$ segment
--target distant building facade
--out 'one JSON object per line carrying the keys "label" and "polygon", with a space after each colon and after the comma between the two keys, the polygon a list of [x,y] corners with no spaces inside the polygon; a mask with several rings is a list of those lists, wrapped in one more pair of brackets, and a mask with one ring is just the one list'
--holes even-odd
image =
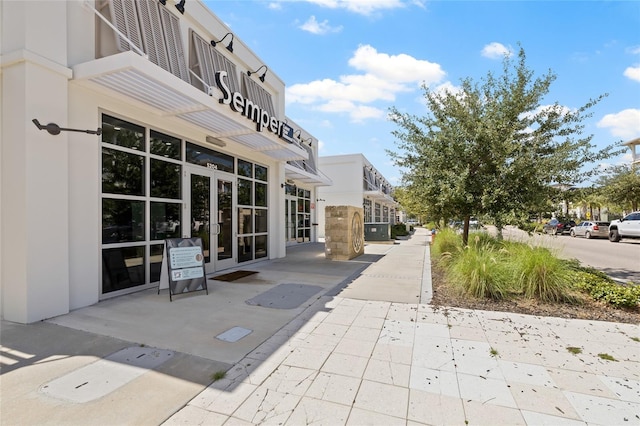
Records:
{"label": "distant building facade", "polygon": [[319,156],[319,164],[322,171],[334,184],[330,186],[323,186],[318,188],[317,210],[319,238],[325,238],[324,223],[324,207],[328,206],[349,205],[364,208],[364,223],[384,223],[393,225],[397,222],[398,204],[392,197],[393,188],[386,178],[361,154],[346,154],[348,155]]}

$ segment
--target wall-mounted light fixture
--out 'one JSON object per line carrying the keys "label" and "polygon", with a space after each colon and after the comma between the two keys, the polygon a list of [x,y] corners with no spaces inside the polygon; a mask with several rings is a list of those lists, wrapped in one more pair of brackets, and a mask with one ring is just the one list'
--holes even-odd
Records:
{"label": "wall-mounted light fixture", "polygon": [[214,47],[217,45],[215,44],[222,42],[227,36],[231,35],[231,40],[227,46],[226,47],[227,50],[231,52],[233,52],[233,43],[234,35],[230,32],[226,34],[219,40],[215,41],[216,40],[211,40],[210,44]]}
{"label": "wall-mounted light fixture", "polygon": [[297,138],[299,141],[301,138],[301,130],[299,129],[295,131],[294,132],[292,136],[292,138]]}
{"label": "wall-mounted light fixture", "polygon": [[210,136],[206,136],[206,142],[207,142],[220,147],[225,147],[226,145],[227,144],[223,141],[217,138]]}
{"label": "wall-mounted light fixture", "polygon": [[248,76],[250,76],[254,73],[256,73],[263,68],[265,69],[265,70],[262,75],[259,76],[259,79],[263,82],[265,81],[265,77],[268,70],[268,67],[265,65],[263,65],[254,71],[247,71]]}
{"label": "wall-mounted light fixture", "polygon": [[49,134],[54,135],[58,135],[62,131],[66,131],[79,132],[97,135],[101,135],[102,131],[101,127],[96,130],[87,130],[66,128],[62,128],[54,123],[49,123],[46,125],[41,125],[37,119],[33,119],[32,121],[36,126],[40,130],[46,130]]}
{"label": "wall-mounted light fixture", "polygon": [[312,145],[312,138],[310,137],[301,142],[301,144],[307,143],[309,146],[310,148]]}
{"label": "wall-mounted light fixture", "polygon": [[185,8],[184,9],[185,1],[186,0],[180,0],[175,6],[178,11],[182,14],[184,14]]}
{"label": "wall-mounted light fixture", "polygon": [[163,6],[166,5],[166,0],[159,0],[159,3],[163,5]]}
{"label": "wall-mounted light fixture", "polygon": [[317,197],[316,202],[321,202],[322,201],[323,202],[327,200],[319,198],[318,198]]}

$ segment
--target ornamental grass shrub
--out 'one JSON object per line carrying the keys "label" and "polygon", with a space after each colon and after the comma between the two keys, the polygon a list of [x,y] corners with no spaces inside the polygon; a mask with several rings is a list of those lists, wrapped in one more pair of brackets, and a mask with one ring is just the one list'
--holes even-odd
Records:
{"label": "ornamental grass shrub", "polygon": [[446,265],[448,258],[456,255],[462,248],[462,237],[454,231],[448,228],[446,228],[438,231],[432,241],[431,248],[431,253],[436,257],[443,258],[443,260]]}
{"label": "ornamental grass shrub", "polygon": [[510,273],[499,251],[490,244],[480,244],[476,243],[468,246],[458,252],[457,256],[453,257],[447,270],[447,277],[457,290],[465,294],[478,298],[489,298],[499,300],[506,298],[510,292],[509,281]]}
{"label": "ornamental grass shrub", "polygon": [[572,270],[571,264],[558,258],[552,251],[544,247],[535,247],[522,244],[520,250],[513,246],[511,261],[513,264],[512,269],[514,273],[514,285],[517,291],[529,298],[534,298],[548,302],[572,302],[576,300],[571,296]]}

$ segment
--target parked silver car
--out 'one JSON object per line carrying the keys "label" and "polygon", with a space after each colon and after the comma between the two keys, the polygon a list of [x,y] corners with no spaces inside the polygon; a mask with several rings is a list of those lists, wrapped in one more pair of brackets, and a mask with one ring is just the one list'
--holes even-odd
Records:
{"label": "parked silver car", "polygon": [[608,238],[609,234],[609,222],[599,221],[584,221],[571,228],[570,233],[571,237],[583,236],[587,239],[597,237]]}

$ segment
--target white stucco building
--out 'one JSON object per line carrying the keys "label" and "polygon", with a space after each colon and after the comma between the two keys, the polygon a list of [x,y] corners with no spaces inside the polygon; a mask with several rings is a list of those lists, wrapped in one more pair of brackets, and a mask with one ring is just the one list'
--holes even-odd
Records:
{"label": "white stucco building", "polygon": [[320,238],[325,238],[324,225],[325,221],[324,214],[324,206],[350,205],[363,208],[365,224],[375,223],[396,224],[399,205],[393,198],[391,194],[393,188],[384,176],[361,154],[348,154],[346,155],[324,156],[319,157],[320,170],[332,181],[334,185],[318,187],[317,211],[318,223],[318,233]]}
{"label": "white stucco building", "polygon": [[2,102],[0,117],[0,313],[5,320],[28,323],[60,315],[110,297],[157,286],[165,238],[201,237],[204,245],[206,274],[286,255],[286,245],[317,240],[315,200],[318,185],[331,185],[331,180],[317,171],[317,140],[285,116],[285,84],[274,71],[283,64],[266,64],[199,0],[105,0],[69,0],[65,1],[0,1],[0,94]]}
{"label": "white stucco building", "polygon": [[640,163],[640,154],[637,150],[640,145],[640,137],[636,138],[624,143],[630,150],[631,152],[632,159],[631,161],[632,165],[639,165]]}

